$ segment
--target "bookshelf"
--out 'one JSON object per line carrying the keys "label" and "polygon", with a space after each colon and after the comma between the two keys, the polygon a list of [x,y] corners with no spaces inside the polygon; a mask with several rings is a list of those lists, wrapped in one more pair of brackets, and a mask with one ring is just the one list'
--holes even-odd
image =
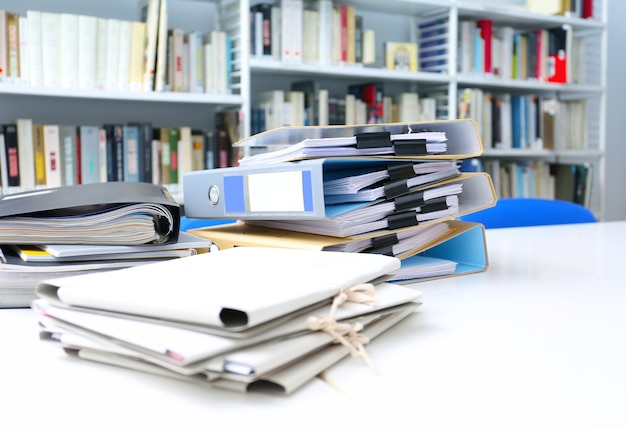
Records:
{"label": "bookshelf", "polygon": [[[436,98],[436,119],[451,119],[469,116],[463,113],[459,94],[466,90],[495,98],[533,99],[537,113],[535,141],[518,144],[509,124],[509,140],[503,144],[494,141],[491,131],[483,130],[493,118],[473,109],[472,114],[481,128],[485,151],[480,160],[484,168],[498,168],[497,174],[492,174],[500,196],[544,196],[549,198],[562,197],[553,181],[563,182],[556,178],[556,170],[563,170],[562,165],[590,167],[591,177],[583,183],[591,189],[590,198],[577,197],[601,219],[604,213],[605,141],[605,111],[607,20],[606,1],[594,0],[592,16],[587,18],[577,17],[571,13],[548,15],[526,9],[524,5],[503,1],[394,1],[382,3],[348,0],[343,2],[332,2],[336,9],[345,4],[352,6],[362,18],[363,28],[374,29],[376,58],[371,64],[356,64],[343,61],[317,62],[313,61],[289,62],[275,56],[257,55],[252,50],[248,69],[252,95],[246,109],[255,109],[255,95],[272,90],[291,91],[290,82],[312,79],[331,94],[342,96],[350,85],[375,82],[382,83],[385,95],[393,96],[403,92],[417,93],[420,98]],[[567,29],[567,48],[571,50],[567,81],[551,83],[546,75],[515,75],[475,69],[473,64],[463,65],[464,40],[462,30],[465,23],[470,22],[476,32],[476,21],[489,20],[494,32],[508,26],[513,34],[526,38],[528,33],[541,33],[546,40],[550,29]],[[384,44],[389,41],[418,43],[423,40],[420,25],[441,19],[446,24],[443,61],[446,65],[442,70],[426,69],[422,63],[417,72],[387,70],[384,63]],[[538,188],[539,177],[533,178],[531,183],[515,184],[521,180],[528,182],[537,163],[552,166],[551,181],[543,189]],[[555,121],[555,131],[548,140],[543,134],[543,104],[550,106],[554,102],[561,114],[548,116]],[[492,62],[502,67],[501,60],[495,56],[496,42],[493,42]],[[514,174],[519,177],[500,180],[502,174]],[[315,9],[316,2],[304,4],[304,9]],[[538,55],[528,53],[525,62]],[[547,74],[549,64],[544,61],[543,70]],[[252,127],[248,132],[258,132],[258,127]],[[476,53],[472,51],[471,62],[475,61]],[[486,103],[473,100],[478,107]],[[254,25],[249,35],[254,40]],[[260,2],[251,0],[251,6]],[[254,113],[248,116],[254,122]]]}
{"label": "bookshelf", "polygon": [[[439,0],[395,0],[383,2],[360,0],[332,1],[332,7],[350,6],[362,21],[362,28],[374,34],[373,57],[367,64],[329,61],[288,61],[272,55],[257,55],[254,51],[254,31],[250,19],[250,8],[262,2],[257,0],[168,0],[170,24],[188,31],[221,29],[232,38],[232,91],[228,94],[149,92],[142,93],[38,87],[0,83],[0,123],[10,122],[20,117],[30,117],[35,121],[57,123],[103,123],[117,121],[152,121],[155,126],[183,126],[210,129],[215,127],[215,112],[232,108],[243,113],[239,133],[244,137],[259,130],[253,123],[258,94],[273,90],[289,91],[293,82],[312,79],[331,95],[343,98],[349,86],[376,82],[384,84],[384,94],[391,96],[404,92],[417,93],[421,99],[432,98],[436,102],[435,118],[450,119],[460,117],[459,91],[469,89],[481,91],[483,95],[532,96],[573,104],[581,101],[585,106],[581,117],[586,125],[576,147],[571,147],[561,138],[555,147],[532,146],[523,148],[498,147],[484,134],[485,152],[480,161],[487,163],[492,161],[517,163],[542,161],[554,164],[588,164],[594,166],[590,207],[599,218],[603,218],[604,206],[605,101],[607,50],[607,0],[593,0],[592,17],[587,19],[530,12],[520,5],[505,1]],[[490,19],[494,29],[509,26],[518,33],[535,30],[567,27],[576,43],[576,53],[571,64],[576,70],[576,78],[564,83],[547,82],[537,79],[506,78],[462,68],[462,42],[460,38],[462,22]],[[443,61],[448,65],[441,71],[419,67],[417,72],[385,69],[383,44],[389,41],[418,43],[421,39],[420,24],[443,19],[447,24],[443,39],[446,50]],[[24,14],[30,9],[92,15],[101,17],[134,20],[138,18],[137,3],[133,1],[113,0],[105,4],[75,0],[29,1],[6,0],[2,8]],[[313,9],[317,1],[305,2],[307,9]]]}

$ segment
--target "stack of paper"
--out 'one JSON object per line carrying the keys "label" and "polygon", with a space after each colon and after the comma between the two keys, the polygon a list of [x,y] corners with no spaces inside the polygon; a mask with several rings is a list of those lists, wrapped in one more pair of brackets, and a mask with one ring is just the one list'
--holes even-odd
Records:
{"label": "stack of paper", "polygon": [[383,255],[269,248],[240,247],[115,271],[67,277],[42,282],[37,289],[39,299],[32,304],[41,318],[42,338],[56,340],[70,355],[172,377],[213,387],[249,391],[265,388],[275,392],[290,393],[339,360],[351,354],[364,360],[363,365],[375,365],[366,353],[366,343],[409,315],[421,303],[421,294],[411,289],[385,282],[386,276],[400,266],[399,259]]}
{"label": "stack of paper", "polygon": [[[242,159],[239,167],[193,172],[184,175],[183,182],[186,215],[191,218],[237,219],[238,225],[189,231],[212,240],[225,240],[228,246],[251,245],[248,238],[254,234],[258,239],[254,245],[301,247],[297,242],[322,242],[319,236],[329,237],[322,250],[382,253],[402,258],[402,273],[397,273],[396,281],[419,280],[481,270],[487,267],[486,257],[472,270],[464,270],[457,264],[467,258],[437,260],[422,254],[426,248],[478,227],[480,233],[472,236],[478,243],[473,250],[484,256],[484,237],[481,226],[456,223],[451,228],[449,222],[458,217],[493,206],[497,198],[490,177],[484,173],[460,173],[460,160],[480,155],[482,146],[475,121],[467,119],[413,124],[384,124],[353,126],[309,127],[285,127],[261,133],[241,142],[241,146],[287,146],[283,148]],[[283,231],[260,234],[252,227]]]}
{"label": "stack of paper", "polygon": [[0,196],[0,307],[28,307],[35,297],[34,288],[40,280],[80,273],[118,269],[160,260],[190,256],[209,250],[213,242],[191,235],[179,233],[180,225],[180,206],[164,188],[146,183],[109,182],[52,188]]}

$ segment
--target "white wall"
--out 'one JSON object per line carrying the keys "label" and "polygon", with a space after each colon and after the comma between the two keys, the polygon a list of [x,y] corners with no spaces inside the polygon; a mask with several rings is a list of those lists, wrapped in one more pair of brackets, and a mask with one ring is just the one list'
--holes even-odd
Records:
{"label": "white wall", "polygon": [[622,0],[608,0],[608,57],[607,90],[606,159],[606,178],[605,185],[606,189],[605,206],[606,207],[604,220],[626,220],[626,81],[626,27],[623,22],[626,15],[626,2]]}

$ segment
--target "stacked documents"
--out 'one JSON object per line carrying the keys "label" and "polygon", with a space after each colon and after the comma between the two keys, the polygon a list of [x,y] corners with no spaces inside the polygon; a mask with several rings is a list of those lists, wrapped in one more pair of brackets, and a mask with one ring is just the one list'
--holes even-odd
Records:
{"label": "stacked documents", "polygon": [[160,260],[190,256],[210,250],[211,241],[180,232],[180,206],[163,187],[145,183],[109,182],[51,188],[0,196],[0,307],[28,307],[35,297],[34,288],[41,279],[71,275],[80,273],[118,269]]}
{"label": "stacked documents", "polygon": [[[281,233],[268,232],[258,245],[296,247],[293,239],[298,232],[300,241],[311,242],[318,236],[332,237],[334,244],[326,244],[323,249],[347,252],[376,252],[401,257],[404,272],[397,275],[396,281],[419,280],[464,272],[455,260],[436,260],[423,255],[425,248],[476,228],[480,229],[475,238],[480,255],[485,253],[482,226],[448,222],[461,216],[494,206],[497,198],[490,177],[484,173],[461,173],[460,160],[481,155],[482,145],[475,122],[466,119],[424,123],[315,127],[285,127],[261,133],[239,143],[243,146],[260,146],[268,148],[267,152],[242,159],[238,167],[191,172],[183,177],[183,187],[186,215],[191,219],[238,219],[238,226],[209,228],[189,232],[213,240],[230,234],[228,246],[247,245],[247,238],[261,229],[285,231]],[[476,269],[485,269],[485,257]],[[290,232],[291,242],[287,243],[285,230]],[[281,149],[270,151],[270,147],[283,145]]]}
{"label": "stacked documents", "polygon": [[238,247],[185,258],[101,273],[86,274],[44,281],[37,288],[38,300],[34,301],[33,308],[40,316],[42,338],[56,341],[72,356],[167,376],[212,387],[248,392],[261,389],[289,394],[336,362],[349,355],[363,359],[363,365],[374,367],[376,363],[367,355],[366,344],[414,311],[421,302],[420,292],[384,281],[400,264],[399,259],[385,255],[271,248]]}

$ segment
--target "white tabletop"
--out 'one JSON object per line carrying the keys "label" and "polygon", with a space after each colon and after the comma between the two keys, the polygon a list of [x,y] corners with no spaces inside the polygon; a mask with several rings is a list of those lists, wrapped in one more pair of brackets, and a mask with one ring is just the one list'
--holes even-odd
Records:
{"label": "white tabletop", "polygon": [[487,230],[487,238],[490,266],[487,272],[411,285],[424,293],[424,303],[413,315],[366,347],[379,373],[374,373],[359,359],[347,359],[287,398],[213,390],[177,381],[76,359],[65,355],[56,345],[39,340],[35,314],[30,310],[0,310],[0,426],[9,428],[54,427],[209,427],[229,421],[236,427],[255,425],[263,427],[312,427],[348,425],[372,428],[376,420],[425,428],[443,427],[462,428],[626,428],[626,328],[626,282],[622,277],[625,261],[626,221],[592,224]]}

